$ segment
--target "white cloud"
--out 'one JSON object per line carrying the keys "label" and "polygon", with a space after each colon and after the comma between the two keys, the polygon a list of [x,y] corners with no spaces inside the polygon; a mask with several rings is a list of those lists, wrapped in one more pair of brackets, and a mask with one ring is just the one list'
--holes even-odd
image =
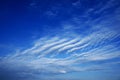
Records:
{"label": "white cloud", "polygon": [[[79,64],[83,64],[87,62],[105,60],[120,57],[120,53],[119,49],[115,47],[112,43],[108,45],[109,44],[104,45],[107,39],[109,40],[113,40],[117,37],[120,37],[113,31],[109,31],[109,29],[104,29],[96,31],[89,35],[87,35],[81,39],[78,35],[75,35],[74,38],[69,37],[69,34],[68,37],[60,37],[62,36],[54,37],[45,37],[35,41],[33,47],[25,49],[20,51],[14,55],[10,55],[5,57],[6,58],[2,58],[1,57],[2,61],[0,64],[1,65],[5,65],[7,68],[9,65],[9,68],[16,69],[16,70],[20,68],[24,67],[33,71],[43,72],[60,73],[66,73],[72,71],[82,71],[90,69],[93,69],[89,66],[88,66],[85,68],[78,66],[73,66]],[[51,57],[51,58],[48,56],[49,57],[41,56],[41,55],[48,55],[52,55],[55,50],[60,54],[54,54],[57,55],[68,55],[67,57],[63,58]],[[99,45],[98,47],[92,48],[89,50],[87,50],[89,48],[94,46],[95,45]],[[86,50],[86,51],[80,53],[78,52],[82,49]],[[40,56],[35,54],[40,53]],[[62,51],[65,51],[65,53],[62,53]],[[21,54],[16,56],[15,56],[16,54]],[[66,53],[70,53],[71,54],[66,54]],[[76,53],[73,52],[76,51]],[[101,43],[102,41],[102,45]]]}
{"label": "white cloud", "polygon": [[[10,54],[4,57],[0,57],[0,67],[10,70],[15,71],[21,74],[25,74],[36,75],[36,73],[45,73],[66,74],[72,71],[84,71],[93,70],[104,69],[106,66],[106,64],[114,65],[115,64],[119,64],[120,62],[111,62],[107,63],[99,64],[94,63],[94,61],[103,61],[120,57],[120,49],[119,45],[120,41],[117,41],[116,38],[120,38],[120,34],[113,28],[120,25],[114,25],[116,24],[111,25],[111,23],[116,22],[116,18],[120,16],[119,14],[120,8],[116,9],[116,13],[112,14],[116,16],[112,16],[111,14],[105,15],[100,15],[102,16],[95,19],[91,19],[93,18],[89,15],[95,15],[90,13],[98,13],[103,12],[107,9],[114,5],[114,4],[111,3],[115,1],[113,0],[109,0],[107,4],[108,5],[106,5],[99,9],[100,4],[93,9],[90,9],[85,12],[86,13],[81,16],[87,19],[86,21],[82,23],[82,20],[80,15],[78,18],[78,14],[77,16],[72,18],[73,23],[75,22],[75,25],[73,24],[68,21],[69,23],[66,25],[63,24],[63,28],[62,29],[63,33],[61,32],[55,36],[45,36],[32,42],[31,44],[33,44],[32,46],[26,49],[22,50],[20,50],[14,54]],[[71,5],[78,7],[81,6],[80,0],[77,0],[76,2]],[[81,27],[86,29],[86,32],[88,32],[88,34],[81,34],[82,30],[81,31]],[[48,11],[48,15],[56,15],[50,11]],[[90,31],[85,25],[91,26],[91,27]],[[31,4],[32,7],[35,4]],[[88,63],[92,62],[92,64]],[[55,55],[52,57],[50,56]],[[98,22],[98,23],[95,22],[99,21]],[[96,9],[98,8],[99,10]]]}
{"label": "white cloud", "polygon": [[52,52],[53,51],[61,48],[67,45],[69,45],[79,40],[78,39],[78,38],[71,40],[64,42],[63,42],[60,44],[56,45],[51,48],[47,50],[46,50],[45,54],[48,53]]}
{"label": "white cloud", "polygon": [[[14,55],[12,54],[5,56],[7,57],[1,58],[0,57],[1,63],[0,61],[0,66],[4,66],[6,68],[18,71],[18,72],[21,71],[28,73],[33,73],[35,72],[42,73],[40,72],[44,73],[48,72],[53,73],[64,73],[62,74],[68,73],[71,71],[81,71],[98,69],[101,66],[104,66],[102,65],[97,65],[93,62],[94,66],[88,64],[88,66],[82,67],[81,66],[85,64],[93,61],[97,61],[106,60],[114,58],[120,57],[120,52],[119,47],[116,47],[116,44],[120,43],[118,42],[112,42],[112,40],[116,40],[115,39],[120,37],[120,35],[115,30],[111,30],[113,29],[108,27],[110,26],[105,27],[106,25],[106,24],[110,23],[109,19],[104,19],[106,20],[101,21],[101,23],[96,25],[93,20],[93,25],[91,20],[88,20],[88,24],[94,26],[90,28],[92,29],[90,33],[91,34],[83,35],[85,36],[77,34],[73,29],[79,29],[80,26],[76,27],[75,24],[73,27],[73,24],[68,26],[69,25],[64,25],[63,31],[62,35],[53,36],[40,38],[40,39],[33,41],[33,46],[29,48],[25,49],[15,53]],[[59,55],[65,56],[67,55],[67,57],[59,57]],[[49,57],[54,54],[55,56],[53,57]],[[27,70],[24,71],[22,70],[23,68]],[[102,18],[98,18],[99,21]],[[85,15],[88,16],[89,18],[89,15]],[[93,29],[94,32],[92,32]],[[83,52],[81,51],[84,50]],[[68,53],[70,54],[66,54],[67,53]]]}
{"label": "white cloud", "polygon": [[64,70],[60,70],[60,73],[65,73],[63,74],[68,73]]}
{"label": "white cloud", "polygon": [[45,50],[50,48],[51,47],[64,42],[68,39],[60,39],[62,40],[57,40],[52,42],[48,42],[42,46],[41,46],[35,50],[31,51],[34,53],[40,53]]}

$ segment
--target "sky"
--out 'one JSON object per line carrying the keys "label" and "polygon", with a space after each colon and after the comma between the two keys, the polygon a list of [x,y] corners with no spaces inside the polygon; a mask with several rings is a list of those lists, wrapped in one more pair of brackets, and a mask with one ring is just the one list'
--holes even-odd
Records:
{"label": "sky", "polygon": [[120,80],[120,0],[0,0],[0,80]]}

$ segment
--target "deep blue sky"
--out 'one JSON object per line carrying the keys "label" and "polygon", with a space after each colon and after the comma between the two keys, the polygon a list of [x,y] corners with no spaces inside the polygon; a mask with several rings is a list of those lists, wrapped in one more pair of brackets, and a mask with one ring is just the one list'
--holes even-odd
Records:
{"label": "deep blue sky", "polygon": [[120,0],[1,0],[0,3],[0,80],[119,80],[120,78],[120,69],[119,71],[120,63],[120,6]]}

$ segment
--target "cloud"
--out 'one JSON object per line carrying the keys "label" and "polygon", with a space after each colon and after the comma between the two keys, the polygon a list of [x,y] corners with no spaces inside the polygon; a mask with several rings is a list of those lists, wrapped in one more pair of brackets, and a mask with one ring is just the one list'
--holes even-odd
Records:
{"label": "cloud", "polygon": [[[15,76],[20,77],[18,78],[22,79],[27,76],[32,76],[33,79],[37,78],[35,77],[39,78],[39,79],[49,74],[66,74],[72,72],[91,71],[106,69],[105,67],[106,67],[103,63],[102,65],[94,63],[94,61],[101,62],[99,61],[104,61],[120,57],[120,52],[119,47],[120,46],[116,47],[119,42],[120,41],[112,42],[112,41],[120,37],[117,33],[109,29],[105,29],[101,28],[103,29],[101,30],[96,31],[89,35],[84,36],[86,37],[81,38],[77,35],[71,38],[69,35],[67,37],[61,36],[49,37],[48,39],[47,37],[36,40],[36,42],[33,41],[34,43],[32,47],[22,50],[21,50],[17,53],[6,56],[1,58],[0,67],[1,72],[7,73],[10,77],[16,78],[12,80],[18,79],[12,75],[9,75],[10,74],[11,74],[13,70],[14,74],[15,72]],[[37,76],[39,74],[45,74],[44,76],[40,76],[40,78]],[[81,66],[85,64],[87,64],[88,65],[83,67]],[[93,64],[88,64],[91,62],[93,62]],[[101,66],[105,66],[104,68]],[[52,57],[50,56],[55,55]]]}
{"label": "cloud", "polygon": [[[61,38],[57,37],[51,37],[48,39],[41,40],[37,41],[38,42],[34,44],[33,47],[22,50],[17,53],[9,55],[5,57],[2,57],[1,60],[0,64],[1,68],[0,69],[4,68],[2,72],[5,70],[7,71],[5,73],[10,70],[9,74],[13,72],[12,71],[14,72],[16,76],[21,77],[21,76],[23,77],[27,75],[32,76],[33,78],[37,76],[39,74],[50,74],[48,73],[55,74],[66,74],[72,72],[87,71],[92,70],[90,71],[97,70],[101,70],[105,68],[100,66],[104,66],[104,64],[100,65],[98,64],[94,64],[93,60],[94,61],[103,61],[120,57],[120,54],[119,47],[114,47],[120,42],[115,42],[109,43],[113,40],[115,40],[115,36],[116,36],[116,38],[120,37],[115,35],[117,34],[112,33],[109,33],[109,31],[102,32],[100,31],[100,34],[97,34],[99,31],[98,32],[94,32],[93,34],[87,36],[80,39],[79,36],[73,36],[76,37],[72,39],[69,37],[70,36]],[[88,65],[88,66],[81,67],[83,66],[81,65],[87,64],[88,62]],[[93,62],[94,66],[90,64],[89,63],[92,62]],[[64,57],[59,57],[62,55]],[[9,76],[13,76],[15,75],[11,75]],[[52,57],[50,56],[55,55]],[[39,45],[37,44],[40,43]],[[68,53],[70,54],[67,54]],[[45,56],[42,56],[43,55]],[[97,67],[94,67],[95,66]],[[15,78],[16,80],[16,77]]]}
{"label": "cloud", "polygon": [[[111,0],[107,2],[107,5],[99,9],[99,7],[87,10],[86,13],[80,16],[76,14],[76,17],[71,18],[75,20],[68,20],[69,24],[70,25],[63,25],[62,32],[57,32],[60,33],[54,36],[45,36],[38,39],[30,43],[34,44],[32,46],[19,51],[14,54],[10,54],[0,58],[0,75],[2,75],[4,79],[2,80],[6,80],[11,77],[14,78],[11,80],[22,80],[20,79],[24,80],[24,77],[29,76],[33,78],[31,80],[33,80],[38,79],[40,79],[46,76],[46,75],[49,76],[57,74],[66,74],[72,72],[90,71],[101,70],[106,69],[106,62],[104,65],[104,61],[115,59],[120,57],[120,48],[118,44],[120,44],[119,37],[120,39],[119,29],[115,31],[114,27],[118,27],[119,22],[116,26],[112,23],[116,22],[116,17],[120,16],[118,13],[119,8],[115,9],[115,13],[108,14],[100,14],[110,7],[114,5],[111,3],[115,1]],[[79,0],[77,2],[73,3],[74,7],[80,4]],[[93,19],[92,15],[95,15],[95,12],[98,17],[94,19]],[[108,64],[113,65],[115,65],[114,64],[111,60]],[[103,61],[102,64],[97,64],[94,62],[100,62]],[[71,24],[69,21],[76,22],[76,23]],[[9,75],[7,79],[5,77],[8,72],[8,76]],[[91,26],[89,28],[91,29],[88,29],[87,25]],[[115,62],[115,64],[120,64],[119,63],[119,62]],[[83,18],[86,19],[87,17],[87,20],[83,20]],[[34,7],[34,4],[30,5]],[[25,80],[30,80],[28,77],[28,79]],[[80,17],[83,16],[84,15],[84,17]],[[84,34],[81,33],[84,32]],[[98,8],[99,10],[96,9]],[[10,74],[13,73],[15,74]]]}
{"label": "cloud", "polygon": [[[23,72],[28,73],[30,70],[30,73],[38,72],[39,73],[65,73],[63,74],[73,71],[83,71],[88,69],[93,69],[90,65],[85,67],[85,68],[79,66],[75,66],[73,65],[80,64],[80,65],[82,64],[93,61],[98,61],[110,59],[120,57],[120,54],[119,47],[115,47],[116,44],[120,42],[114,42],[110,44],[105,44],[107,43],[105,42],[109,43],[109,39],[110,41],[115,39],[116,33],[112,31],[109,31],[109,29],[101,29],[103,30],[96,31],[89,35],[87,35],[81,39],[79,36],[74,36],[74,39],[68,36],[69,37],[63,37],[60,38],[59,36],[47,38],[42,38],[38,40],[37,39],[33,46],[33,47],[22,50],[14,55],[13,54],[0,59],[2,60],[0,64],[0,65],[5,67],[11,70],[23,71]],[[58,55],[62,55],[67,57],[55,57]],[[50,57],[50,56],[54,54],[54,57]],[[54,53],[56,52],[59,53],[59,54]],[[26,69],[27,70],[22,70],[22,69]],[[94,46],[94,44],[96,45],[98,46]],[[116,37],[117,39],[119,36]],[[73,68],[76,67],[77,69]],[[40,55],[44,55],[45,56],[43,56]],[[65,54],[68,53],[70,54]],[[102,41],[102,45],[101,43]],[[63,51],[65,52],[62,52]]]}

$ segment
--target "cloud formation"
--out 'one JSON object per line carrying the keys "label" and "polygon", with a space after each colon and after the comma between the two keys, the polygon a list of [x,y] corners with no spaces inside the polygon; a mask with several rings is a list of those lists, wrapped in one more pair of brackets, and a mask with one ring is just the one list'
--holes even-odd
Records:
{"label": "cloud formation", "polygon": [[100,61],[112,59],[120,57],[120,51],[119,49],[120,47],[115,47],[120,43],[119,41],[113,42],[116,39],[120,37],[117,33],[111,30],[102,28],[102,29],[96,31],[82,38],[81,37],[77,35],[78,36],[69,37],[69,34],[67,37],[61,36],[49,37],[48,39],[47,37],[41,38],[35,42],[33,46],[29,48],[19,51],[19,53],[17,53],[1,58],[1,62],[0,65],[5,67],[4,68],[6,69],[15,71],[16,74],[27,75],[32,75],[36,73],[43,74],[51,73],[54,74],[65,74],[74,71],[80,71],[104,69],[103,65],[95,64],[82,67],[81,65],[95,61]]}
{"label": "cloud formation", "polygon": [[[115,0],[110,0],[108,1],[107,1],[105,6],[101,3],[95,7],[87,9],[86,8],[85,14],[82,15],[74,14],[71,19],[69,19],[67,24],[63,24],[62,29],[63,30],[58,31],[59,34],[52,36],[44,36],[30,43],[34,44],[30,47],[20,50],[20,51],[13,54],[10,54],[0,58],[0,71],[4,73],[0,73],[3,77],[3,80],[7,80],[5,77],[7,72],[9,74],[8,78],[10,77],[14,78],[11,80],[36,80],[40,79],[45,80],[49,80],[44,78],[47,76],[50,78],[51,75],[66,74],[72,72],[96,71],[100,70],[104,70],[109,68],[111,69],[110,65],[111,66],[115,65],[119,65],[120,61],[114,61],[115,59],[119,59],[120,57],[120,46],[117,44],[120,44],[119,38],[120,40],[119,27],[120,23],[117,23],[120,19],[115,17],[120,17],[119,12],[120,14],[120,7],[118,7],[110,14],[108,14],[110,10],[113,6],[118,5]],[[72,8],[75,7],[80,8],[81,0],[72,3]],[[95,19],[91,16],[96,15]],[[25,78],[26,76],[30,76],[30,78]],[[32,7],[36,4],[31,4]],[[102,6],[104,7],[99,7]],[[109,60],[109,65],[108,63]]]}

